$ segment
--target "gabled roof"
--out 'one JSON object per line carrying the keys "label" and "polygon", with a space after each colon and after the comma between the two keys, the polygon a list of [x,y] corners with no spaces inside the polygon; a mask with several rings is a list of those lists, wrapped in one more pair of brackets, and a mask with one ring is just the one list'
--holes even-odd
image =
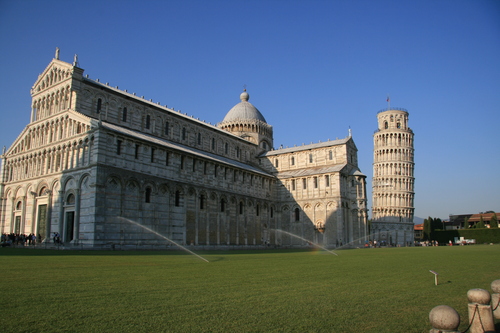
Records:
{"label": "gabled roof", "polygon": [[[12,152],[25,137],[27,132],[34,127],[40,126],[41,124],[50,123],[55,119],[60,118],[66,115],[68,115],[70,119],[78,121],[93,126],[92,122],[96,123],[96,120],[89,117],[73,110],[68,110],[62,113],[58,113],[44,119],[29,123],[18,136],[15,140],[5,152],[5,156],[9,156]],[[35,148],[39,149],[40,147]],[[46,144],[51,145],[52,144]]]}
{"label": "gabled roof", "polygon": [[[54,58],[49,64],[46,68],[38,77],[31,90],[32,94],[36,94],[37,92],[45,89],[63,80],[71,78],[73,71],[75,67],[68,63]],[[58,74],[53,76],[55,77],[51,77],[51,74]]]}
{"label": "gabled roof", "polygon": [[292,153],[326,147],[346,144],[350,139],[354,145],[354,143],[350,136],[343,139],[339,139],[331,141],[328,141],[317,143],[287,148],[281,148],[276,150],[268,151],[260,156],[270,156],[289,153]]}
{"label": "gabled roof", "polygon": [[494,214],[496,214],[498,220],[500,221],[500,213],[482,213],[480,214],[473,214],[468,220],[468,222],[478,222],[481,220],[481,216],[484,222],[490,221]]}
{"label": "gabled roof", "polygon": [[348,164],[340,164],[336,165],[330,166],[325,166],[312,168],[308,168],[279,172],[276,176],[281,179],[284,178],[291,178],[304,177],[314,175],[331,173],[336,172],[340,172]]}
{"label": "gabled roof", "polygon": [[247,171],[269,177],[273,177],[272,175],[250,165],[214,154],[206,152],[180,144],[139,132],[109,123],[103,121],[100,125],[104,128],[127,136],[133,137],[140,140],[147,141],[160,146],[192,155],[208,160],[241,169],[245,169]]}

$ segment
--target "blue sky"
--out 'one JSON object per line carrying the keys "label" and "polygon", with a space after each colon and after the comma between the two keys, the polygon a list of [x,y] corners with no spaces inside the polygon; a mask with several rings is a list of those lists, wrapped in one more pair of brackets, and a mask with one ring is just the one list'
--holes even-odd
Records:
{"label": "blue sky", "polygon": [[90,77],[185,112],[213,124],[222,120],[231,107],[239,102],[239,96],[245,84],[253,103],[274,128],[275,148],[346,137],[350,126],[357,146],[360,170],[367,175],[370,209],[373,154],[373,134],[377,127],[376,113],[387,106],[386,97],[390,94],[391,106],[406,108],[410,114],[409,123],[415,134],[415,216],[448,218],[449,214],[475,213],[489,210],[500,211],[500,0],[434,0],[404,1],[397,0],[227,1],[106,1],[0,0],[0,117],[0,145],[10,146],[30,120],[30,88],[54,56],[55,48],[60,47],[60,60],[72,62],[74,54],[78,54],[79,64]]}

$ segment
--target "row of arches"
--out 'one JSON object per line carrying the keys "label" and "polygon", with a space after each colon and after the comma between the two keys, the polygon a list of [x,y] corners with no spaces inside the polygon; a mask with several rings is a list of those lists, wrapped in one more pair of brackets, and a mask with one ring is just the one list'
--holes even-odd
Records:
{"label": "row of arches", "polygon": [[372,221],[377,222],[413,222],[413,208],[372,208]]}
{"label": "row of arches", "polygon": [[381,192],[394,191],[394,190],[399,191],[409,191],[413,192],[414,186],[414,178],[408,178],[404,177],[400,178],[386,178],[384,177],[380,178],[378,177],[373,179],[373,193]]}
{"label": "row of arches", "polygon": [[40,82],[38,84],[36,88],[35,87],[35,92],[39,92],[59,82],[69,78],[71,77],[71,70],[54,67],[47,73],[46,72],[44,79]]}
{"label": "row of arches", "polygon": [[375,134],[374,145],[376,150],[380,147],[391,146],[410,147],[413,147],[413,133],[395,133],[379,132]]}
{"label": "row of arches", "polygon": [[244,121],[236,121],[224,122],[217,124],[218,127],[229,132],[246,132],[257,133],[272,138],[273,134],[272,126],[271,126],[266,123],[259,120],[252,121],[246,120]]}
{"label": "row of arches", "polygon": [[413,201],[414,197],[413,193],[373,193],[373,209],[381,207],[413,207]]}
{"label": "row of arches", "polygon": [[[280,154],[273,158],[273,162],[274,168],[280,171],[291,170],[311,166],[311,164],[316,165],[328,165],[345,163],[345,161],[342,149],[337,147],[329,147],[325,149],[315,149],[313,152],[309,150],[301,152],[297,152],[289,154]],[[348,157],[349,161],[354,164],[356,163],[356,155],[353,151]]]}
{"label": "row of arches", "polygon": [[407,163],[404,162],[400,163],[374,163],[374,177],[387,176],[402,175],[400,176],[414,177],[413,173],[414,169],[413,163]]}
{"label": "row of arches", "polygon": [[11,153],[15,154],[21,153],[31,149],[35,149],[60,140],[64,140],[70,137],[86,132],[90,130],[90,125],[82,123],[83,122],[71,118],[67,115],[66,115],[35,125],[37,126],[30,126],[22,141],[14,147]]}
{"label": "row of arches", "polygon": [[70,108],[71,90],[69,84],[55,91],[36,98],[33,101],[32,106],[34,117],[33,121],[40,120]]}
{"label": "row of arches", "polygon": [[374,161],[375,163],[379,162],[396,161],[404,161],[413,162],[414,158],[413,153],[413,149],[399,148],[401,149],[379,149],[375,150],[375,156]]}
{"label": "row of arches", "polygon": [[5,160],[5,179],[8,181],[17,181],[59,172],[70,169],[87,165],[91,162],[91,147],[93,142],[93,138],[87,138],[77,141],[69,142],[29,154],[26,154]]}

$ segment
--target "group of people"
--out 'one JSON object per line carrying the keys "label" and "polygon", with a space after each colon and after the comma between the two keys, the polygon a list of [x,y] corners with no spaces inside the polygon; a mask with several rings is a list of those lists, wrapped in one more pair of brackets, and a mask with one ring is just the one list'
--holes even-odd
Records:
{"label": "group of people", "polygon": [[16,233],[12,233],[8,234],[4,233],[1,236],[1,242],[0,242],[2,247],[14,245],[27,246],[36,245],[37,241],[41,241],[41,235],[38,235],[38,237],[34,234],[28,234],[30,235]]}
{"label": "group of people", "polygon": [[439,242],[435,240],[428,241],[428,240],[426,241],[415,241],[415,246],[420,246],[424,247],[433,246],[439,246]]}

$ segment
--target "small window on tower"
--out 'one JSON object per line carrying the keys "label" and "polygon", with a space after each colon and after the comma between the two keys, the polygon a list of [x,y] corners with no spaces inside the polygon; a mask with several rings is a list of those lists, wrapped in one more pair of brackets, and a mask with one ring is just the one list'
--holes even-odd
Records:
{"label": "small window on tower", "polygon": [[97,102],[96,113],[100,113],[100,112],[102,108],[102,99],[100,98],[98,98]]}

